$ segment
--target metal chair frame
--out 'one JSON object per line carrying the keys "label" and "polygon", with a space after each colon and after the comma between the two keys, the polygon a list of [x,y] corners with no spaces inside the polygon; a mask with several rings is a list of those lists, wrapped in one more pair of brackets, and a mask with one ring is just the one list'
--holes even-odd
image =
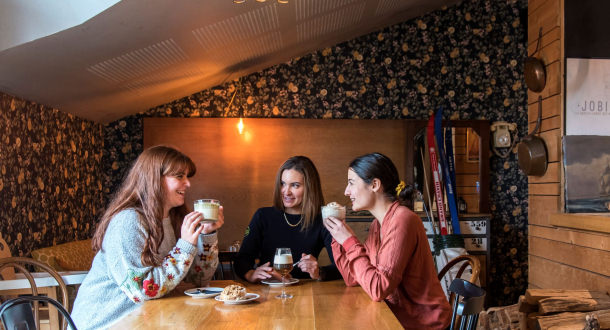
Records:
{"label": "metal chair frame", "polygon": [[[451,330],[455,329],[457,321],[457,315],[460,315],[460,330],[475,330],[477,325],[479,313],[483,310],[485,301],[486,292],[481,288],[461,278],[457,278],[451,282],[449,290],[453,293],[455,293],[452,303],[452,317],[450,325]],[[460,297],[464,298],[460,301]]]}
{"label": "metal chair frame", "polygon": [[[56,271],[48,265],[39,261],[30,258],[18,257],[11,257],[9,258],[4,258],[0,259],[0,271],[5,268],[12,267],[22,272],[30,284],[32,292],[32,296],[39,297],[38,293],[38,289],[33,276],[31,275],[29,270],[24,265],[30,265],[42,269],[57,281],[60,290],[64,308],[69,310],[68,291],[64,281]],[[40,322],[39,307],[37,302],[33,302],[34,310],[34,318],[36,321],[37,328],[40,328]],[[67,323],[65,317],[62,323],[62,329],[66,329]]]}
{"label": "metal chair frame", "polygon": [[[69,312],[57,301],[48,297],[42,296],[22,296],[5,301],[0,307],[0,317],[2,320],[3,325],[5,329],[11,329],[12,324],[15,328],[21,325],[26,324],[29,328],[36,327],[36,329],[40,328],[39,319],[37,323],[33,317],[31,302],[37,305],[37,302],[42,301],[54,306],[63,316],[64,320],[64,324],[63,328],[65,329],[66,323],[74,330],[78,330],[70,316]],[[10,319],[4,315],[13,309],[15,309],[27,303],[27,307],[19,309],[15,314],[11,315]],[[15,324],[16,318],[20,318],[22,322]]]}

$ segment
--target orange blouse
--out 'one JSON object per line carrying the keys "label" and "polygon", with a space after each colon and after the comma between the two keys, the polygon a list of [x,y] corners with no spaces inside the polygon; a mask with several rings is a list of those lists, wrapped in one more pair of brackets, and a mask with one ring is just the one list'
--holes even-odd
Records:
{"label": "orange blouse", "polygon": [[369,234],[363,245],[353,236],[340,245],[333,238],[332,245],[334,258],[337,266],[348,286],[360,285],[375,302],[385,300],[405,329],[444,329],[450,324],[451,310],[438,279],[429,245],[421,219],[409,209],[394,202],[386,214],[382,226],[376,218],[370,226]]}

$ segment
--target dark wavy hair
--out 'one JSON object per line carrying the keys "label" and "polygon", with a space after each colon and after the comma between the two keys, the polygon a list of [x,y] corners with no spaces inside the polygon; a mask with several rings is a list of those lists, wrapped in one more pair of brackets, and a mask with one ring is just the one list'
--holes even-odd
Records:
{"label": "dark wavy hair", "polygon": [[386,156],[380,153],[370,153],[356,158],[351,162],[349,166],[362,180],[368,184],[371,184],[372,180],[376,178],[380,180],[384,194],[390,201],[398,201],[403,204],[410,200],[413,192],[413,186],[407,183],[397,196],[396,189],[400,182],[398,171],[392,161]]}

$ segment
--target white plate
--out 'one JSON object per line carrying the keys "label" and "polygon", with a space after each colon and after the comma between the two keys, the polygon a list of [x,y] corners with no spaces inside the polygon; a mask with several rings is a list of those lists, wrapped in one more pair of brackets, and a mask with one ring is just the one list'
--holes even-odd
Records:
{"label": "white plate", "polygon": [[215,297],[215,300],[224,302],[224,304],[230,304],[228,305],[239,304],[244,304],[252,301],[257,299],[261,296],[260,295],[255,293],[247,293],[244,299],[238,300],[222,300],[219,295]]}
{"label": "white plate", "polygon": [[[274,286],[282,286],[283,284],[281,280],[274,279],[271,279],[267,280],[262,280],[261,283],[269,285],[273,287]],[[287,279],[285,282],[286,285],[290,285],[295,284],[299,282],[299,279],[295,278],[290,278],[292,279]]]}
{"label": "white plate", "polygon": [[187,290],[184,293],[196,299],[209,298],[219,295],[223,290],[223,288],[215,287],[204,287],[200,288],[196,288]]}

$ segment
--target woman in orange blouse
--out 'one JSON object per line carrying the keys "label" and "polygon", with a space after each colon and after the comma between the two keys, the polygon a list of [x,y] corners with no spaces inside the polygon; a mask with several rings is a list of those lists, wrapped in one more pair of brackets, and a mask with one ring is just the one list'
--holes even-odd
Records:
{"label": "woman in orange blouse", "polygon": [[364,243],[359,242],[351,228],[342,220],[332,217],[322,220],[333,237],[332,246],[335,262],[345,281],[348,286],[360,285],[374,301],[385,300],[405,329],[444,329],[449,325],[451,316],[450,306],[438,281],[432,255],[421,219],[408,208],[399,204],[410,198],[412,188],[400,180],[395,166],[389,158],[379,153],[372,153],[357,158],[350,163],[348,174],[348,183],[344,194],[351,199],[353,211],[368,210],[375,218],[370,227],[368,237]]}

